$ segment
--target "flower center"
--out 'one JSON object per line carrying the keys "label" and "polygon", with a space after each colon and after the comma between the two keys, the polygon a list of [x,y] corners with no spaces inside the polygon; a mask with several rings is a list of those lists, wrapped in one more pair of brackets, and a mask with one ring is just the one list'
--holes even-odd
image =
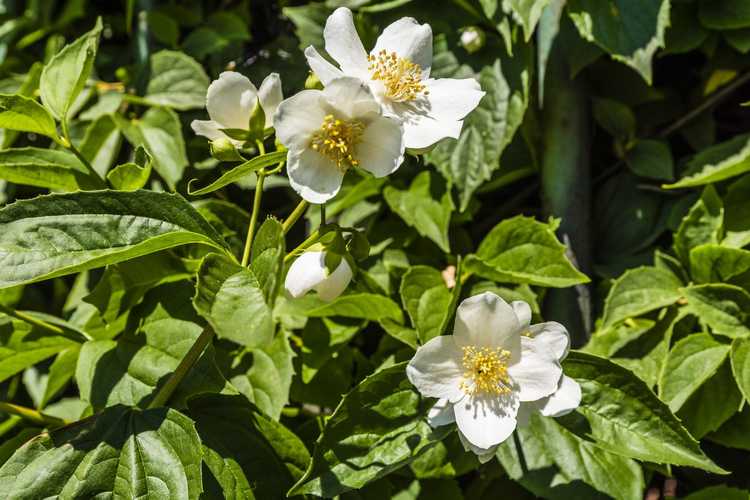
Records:
{"label": "flower center", "polygon": [[319,130],[313,134],[311,142],[312,149],[332,160],[338,168],[344,171],[351,167],[359,166],[359,161],[353,157],[354,148],[361,138],[364,128],[364,124],[357,120],[340,120],[330,114],[325,117]]}
{"label": "flower center", "polygon": [[498,348],[466,346],[463,349],[463,365],[464,369],[463,380],[460,385],[461,390],[468,395],[488,394],[495,395],[511,393],[511,381],[507,371],[511,352]]}
{"label": "flower center", "polygon": [[368,55],[368,61],[372,79],[382,81],[385,88],[385,95],[392,100],[401,102],[415,100],[420,94],[428,95],[428,91],[422,81],[422,71],[420,66],[404,58],[399,57],[393,52],[388,53],[383,49],[376,55]]}

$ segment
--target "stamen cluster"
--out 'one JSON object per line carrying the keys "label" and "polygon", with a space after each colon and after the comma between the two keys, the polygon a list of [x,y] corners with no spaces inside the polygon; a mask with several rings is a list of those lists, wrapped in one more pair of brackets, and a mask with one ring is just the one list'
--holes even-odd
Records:
{"label": "stamen cluster", "polygon": [[428,96],[428,91],[422,81],[422,71],[420,66],[404,58],[399,57],[396,53],[382,50],[376,55],[368,55],[369,69],[372,79],[382,81],[386,91],[386,96],[392,100],[401,102],[415,100],[420,94]]}
{"label": "stamen cluster", "polygon": [[485,394],[498,395],[511,393],[511,381],[507,371],[511,353],[507,350],[499,348],[464,346],[463,351],[463,365],[464,369],[463,380],[460,385],[461,390],[466,394],[471,396]]}
{"label": "stamen cluster", "polygon": [[361,138],[364,128],[364,124],[357,120],[341,120],[331,114],[326,115],[320,128],[313,136],[311,142],[312,149],[332,160],[340,170],[345,171],[349,168],[358,166],[359,162],[354,156],[354,148]]}

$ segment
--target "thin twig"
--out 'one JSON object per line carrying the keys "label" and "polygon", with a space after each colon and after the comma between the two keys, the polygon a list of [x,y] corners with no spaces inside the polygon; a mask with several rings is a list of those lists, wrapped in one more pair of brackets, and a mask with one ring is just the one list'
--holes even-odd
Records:
{"label": "thin twig", "polygon": [[6,402],[0,402],[0,411],[11,415],[15,415],[35,424],[44,426],[45,427],[59,427],[69,424],[66,420],[60,418],[45,414],[34,409],[21,406]]}

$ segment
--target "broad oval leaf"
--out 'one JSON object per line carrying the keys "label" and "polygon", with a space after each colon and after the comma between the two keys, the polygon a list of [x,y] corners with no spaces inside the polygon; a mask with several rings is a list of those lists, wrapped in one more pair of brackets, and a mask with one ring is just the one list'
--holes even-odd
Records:
{"label": "broad oval leaf", "polygon": [[73,154],[66,151],[29,147],[0,150],[0,178],[14,183],[40,187],[58,191],[74,191],[80,189],[90,189],[100,187],[90,176],[87,170]]}
{"label": "broad oval leaf", "polygon": [[48,279],[129,259],[179,245],[194,243],[206,244],[221,250],[225,250],[225,244],[210,224],[189,204],[180,195],[146,191],[127,192],[109,191],[93,191],[45,196],[17,202],[0,209],[0,289]]}
{"label": "broad oval leaf", "polygon": [[724,283],[750,270],[750,251],[713,244],[706,244],[693,247],[690,251],[690,268],[693,279],[699,283]]}
{"label": "broad oval leaf", "polygon": [[745,134],[705,149],[694,156],[685,166],[685,176],[677,182],[661,186],[667,189],[673,189],[699,186],[724,180],[750,171],[750,135]]}
{"label": "broad oval leaf", "polygon": [[403,315],[400,307],[394,301],[387,297],[381,295],[368,293],[355,293],[340,296],[335,300],[331,302],[306,311],[307,316],[316,317],[339,316],[345,317],[365,319],[375,321],[380,321],[386,319],[391,319],[400,323],[403,322]]}
{"label": "broad oval leaf", "polygon": [[731,349],[731,365],[733,374],[739,388],[746,399],[750,400],[750,339],[735,339],[732,344]]}
{"label": "broad oval leaf", "polygon": [[206,95],[209,84],[209,79],[201,65],[189,56],[181,52],[166,50],[162,50],[151,56],[150,64],[151,78],[146,89],[146,93],[143,99],[147,104],[167,107],[182,110],[201,108],[205,105]]}
{"label": "broad oval leaf", "polygon": [[287,151],[277,151],[256,157],[233,168],[224,174],[218,179],[206,187],[195,190],[192,189],[193,179],[188,186],[188,194],[195,196],[203,195],[213,192],[246,176],[256,171],[268,166],[274,165],[286,160],[287,155]]}
{"label": "broad oval leaf", "polygon": [[451,313],[452,293],[447,287],[440,272],[430,266],[412,266],[402,277],[400,292],[402,302],[423,344],[432,338],[442,333],[442,329]]}
{"label": "broad oval leaf", "polygon": [[281,285],[284,268],[284,260],[286,252],[286,247],[283,226],[276,218],[268,218],[260,227],[252,243],[251,268],[255,274],[269,306],[273,308]]}
{"label": "broad oval leaf", "polygon": [[55,139],[58,137],[55,121],[48,111],[34,99],[20,95],[14,95],[0,94],[0,128],[23,132],[36,133]]}
{"label": "broad oval leaf", "polygon": [[694,467],[718,474],[726,474],[725,470],[718,466],[702,452],[696,440],[691,436],[665,404],[657,398],[644,382],[629,371],[605,359],[579,352],[571,352],[563,363],[565,374],[579,381],[583,395],[582,402],[577,411],[587,419],[590,427],[587,435],[595,440],[598,445],[614,453],[644,461]]}
{"label": "broad oval leaf", "polygon": [[680,288],[683,284],[673,273],[662,268],[644,267],[629,270],[617,279],[611,288],[605,302],[603,318],[603,325],[607,327],[629,318],[635,317],[675,303],[681,297]]}
{"label": "broad oval leaf", "polygon": [[695,315],[712,329],[713,333],[733,337],[750,337],[750,294],[741,287],[727,284],[708,284],[692,286],[681,289],[687,301],[685,309]]}
{"label": "broad oval leaf", "polygon": [[202,490],[201,463],[201,443],[193,422],[186,416],[173,409],[161,408],[142,411],[118,405],[106,409],[100,414],[48,433],[42,434],[20,447],[0,469],[0,487],[8,499],[31,500],[42,498],[139,498],[198,499]]}

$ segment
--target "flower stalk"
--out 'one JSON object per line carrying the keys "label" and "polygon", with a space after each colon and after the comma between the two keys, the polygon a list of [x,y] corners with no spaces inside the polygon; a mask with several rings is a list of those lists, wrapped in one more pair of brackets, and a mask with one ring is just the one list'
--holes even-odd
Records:
{"label": "flower stalk", "polygon": [[282,224],[283,232],[285,234],[287,234],[291,228],[296,222],[305,212],[309,206],[309,202],[303,199],[295,208],[292,212]]}
{"label": "flower stalk", "polygon": [[68,424],[69,422],[63,419],[42,413],[34,409],[6,402],[0,402],[0,411],[10,415],[14,415],[22,418],[32,423],[46,427],[61,427]]}

